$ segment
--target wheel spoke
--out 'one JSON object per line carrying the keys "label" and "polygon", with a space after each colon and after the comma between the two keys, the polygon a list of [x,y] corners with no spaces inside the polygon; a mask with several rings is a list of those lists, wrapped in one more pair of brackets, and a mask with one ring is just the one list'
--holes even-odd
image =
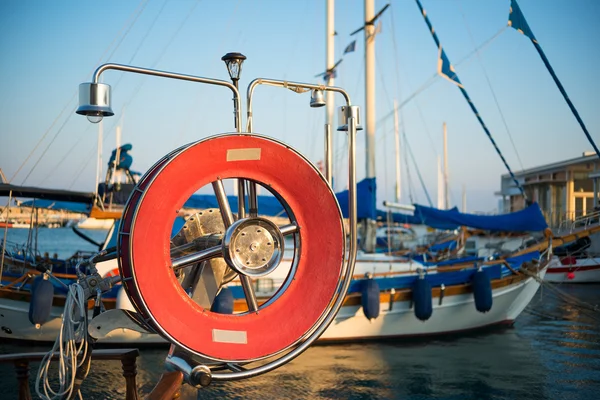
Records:
{"label": "wheel spoke", "polygon": [[243,179],[238,179],[237,181],[238,193],[238,219],[242,219],[245,218],[246,214],[245,207],[245,180]]}
{"label": "wheel spoke", "polygon": [[240,279],[244,291],[246,302],[248,306],[250,312],[254,312],[258,310],[258,306],[252,283],[249,277],[240,274]]}
{"label": "wheel spoke", "polygon": [[256,183],[252,181],[248,181],[249,191],[249,211],[250,217],[257,217],[258,215],[258,207],[257,192]]}
{"label": "wheel spoke", "polygon": [[279,228],[282,234],[285,236],[297,233],[299,230],[297,224],[293,223],[291,224],[286,225],[279,227]]}
{"label": "wheel spoke", "polygon": [[232,363],[226,363],[227,367],[232,371],[237,372],[247,371],[245,370],[247,369],[238,364]]}
{"label": "wheel spoke", "polygon": [[218,179],[217,181],[212,182],[213,189],[218,202],[220,211],[222,216],[225,228],[227,228],[233,224],[234,219],[224,188],[222,180]]}
{"label": "wheel spoke", "polygon": [[209,260],[213,258],[222,257],[222,250],[221,246],[215,246],[192,254],[177,258],[172,261],[172,266],[173,270],[178,270],[197,263]]}

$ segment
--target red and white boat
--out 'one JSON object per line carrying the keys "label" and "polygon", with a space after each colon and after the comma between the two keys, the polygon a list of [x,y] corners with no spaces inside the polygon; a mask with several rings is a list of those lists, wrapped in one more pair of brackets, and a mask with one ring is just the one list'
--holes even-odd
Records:
{"label": "red and white boat", "polygon": [[597,212],[583,217],[574,222],[569,228],[567,234],[562,236],[562,245],[554,248],[554,254],[560,261],[549,266],[545,279],[547,281],[557,283],[600,283],[600,216]]}

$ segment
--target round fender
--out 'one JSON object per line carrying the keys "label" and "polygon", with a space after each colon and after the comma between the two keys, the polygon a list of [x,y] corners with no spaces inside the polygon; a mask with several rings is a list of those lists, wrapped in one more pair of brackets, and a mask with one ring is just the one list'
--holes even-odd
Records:
{"label": "round fender", "polygon": [[[160,161],[141,179],[126,206],[120,228],[118,244],[120,270],[125,288],[134,306],[150,326],[171,342],[194,354],[217,361],[250,361],[262,359],[281,353],[298,343],[316,328],[333,305],[337,295],[337,286],[344,269],[345,241],[341,212],[334,193],[315,167],[295,150],[276,140],[252,134],[228,134],[207,138],[179,149]],[[171,267],[170,235],[174,220],[187,199],[200,188],[219,180],[238,178],[260,183],[276,196],[297,228],[295,234],[298,240],[295,264],[281,289],[254,312],[228,314],[212,312],[193,301],[180,285]]]}
{"label": "round fender", "polygon": [[51,282],[45,279],[41,276],[37,276],[34,280],[31,291],[31,300],[29,306],[29,319],[32,324],[37,325],[41,325],[48,321],[51,312],[53,296],[54,296],[54,287]]}

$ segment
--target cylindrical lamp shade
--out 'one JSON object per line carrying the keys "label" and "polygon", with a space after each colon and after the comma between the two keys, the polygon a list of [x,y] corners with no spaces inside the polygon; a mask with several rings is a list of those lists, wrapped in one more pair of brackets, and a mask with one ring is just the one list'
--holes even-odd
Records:
{"label": "cylindrical lamp shade", "polygon": [[110,85],[99,83],[83,83],[79,85],[79,107],[76,111],[76,113],[81,115],[105,117],[115,115],[110,106],[111,100],[110,89]]}

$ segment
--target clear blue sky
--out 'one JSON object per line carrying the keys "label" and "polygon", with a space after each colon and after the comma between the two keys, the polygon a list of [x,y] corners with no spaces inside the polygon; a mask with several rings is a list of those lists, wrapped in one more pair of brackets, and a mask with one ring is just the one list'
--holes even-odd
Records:
{"label": "clear blue sky", "polygon": [[[0,168],[11,179],[30,153],[34,152],[11,182],[19,184],[93,191],[97,129],[84,118],[73,114],[78,84],[89,80],[94,69],[103,62],[115,62],[209,77],[228,79],[221,55],[235,50],[247,55],[240,84],[243,89],[256,77],[318,82],[314,75],[325,70],[325,0],[191,1],[27,1],[7,0],[0,2]],[[512,168],[517,170],[575,157],[591,148],[528,38],[507,28],[478,54],[464,58],[507,25],[510,0],[422,0],[447,54]],[[233,130],[230,92],[221,88],[109,71],[102,78],[113,87],[113,108],[117,116],[105,120],[104,161],[115,146],[115,125],[122,124],[124,142],[133,143],[134,169],[143,172],[170,150],[202,137]],[[402,124],[432,198],[436,198],[437,156],[442,154],[442,123],[448,124],[451,203],[460,205],[462,185],[466,186],[469,210],[492,211],[497,205],[496,192],[505,169],[457,88],[439,77],[402,108]],[[593,0],[520,0],[520,5],[532,29],[596,142],[600,140],[600,122],[597,95],[600,91],[598,76],[600,37],[600,2]],[[437,51],[414,0],[395,0],[382,18],[382,31],[377,37],[377,120],[391,112],[393,100],[404,101],[435,75]],[[309,96],[261,86],[255,95],[255,131],[283,140],[316,161],[322,158],[322,129],[324,110],[308,108]],[[378,201],[394,198],[393,119],[388,118],[377,125]],[[355,105],[364,105],[364,37],[358,34],[356,51],[345,56],[335,84],[348,90]],[[345,46],[353,40],[348,34],[363,24],[363,0],[337,0],[336,5],[336,54],[340,56]],[[414,202],[427,203],[411,162],[410,169]],[[364,177],[364,135],[359,136],[359,178]],[[404,170],[402,202],[409,202],[409,180]],[[503,115],[521,160],[510,142],[500,111]],[[343,154],[344,140],[340,133],[337,154]],[[376,0],[376,11],[388,2]]]}

